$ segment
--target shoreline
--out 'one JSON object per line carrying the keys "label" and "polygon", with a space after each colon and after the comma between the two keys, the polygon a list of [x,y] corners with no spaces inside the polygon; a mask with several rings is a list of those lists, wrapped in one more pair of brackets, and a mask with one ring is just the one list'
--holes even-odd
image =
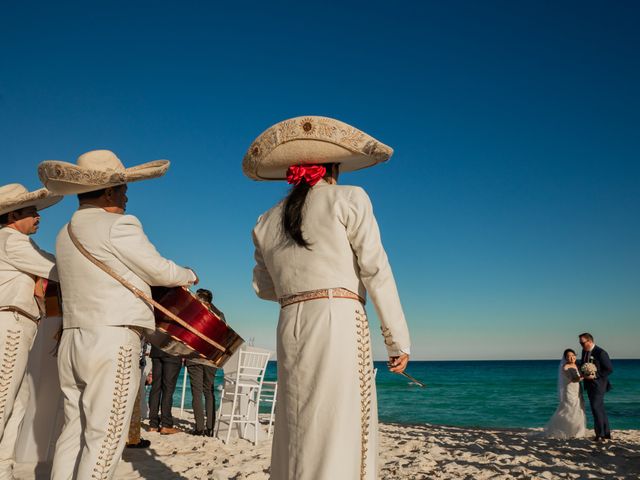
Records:
{"label": "shoreline", "polygon": [[[411,422],[409,423],[386,421],[379,421],[380,425],[396,426],[401,428],[406,427],[422,427],[445,428],[471,430],[518,432],[532,432],[541,431],[543,427],[504,427],[482,426],[472,426],[448,424],[420,423]],[[614,432],[640,432],[640,428],[617,428],[611,431]],[[593,429],[588,429],[589,434],[593,434]]]}
{"label": "shoreline", "polygon": [[[471,477],[475,480],[520,478],[565,479],[597,478],[618,479],[637,479],[640,475],[640,430],[613,430],[614,441],[598,445],[587,438],[566,440],[549,439],[535,434],[542,429],[462,427],[426,424],[379,423],[379,479],[386,480],[458,479]],[[117,468],[115,480],[140,480],[144,479],[165,480],[265,480],[269,478],[271,440],[262,440],[255,446],[247,440],[233,438],[228,445],[216,438],[195,437],[185,433],[169,435],[143,431],[142,436],[152,442],[149,449],[126,449]],[[36,464],[17,464],[15,472],[17,480],[47,479],[47,465],[39,465],[37,477],[34,473]],[[185,410],[183,419],[179,419],[175,409],[176,426],[186,431],[194,427],[192,412]]]}

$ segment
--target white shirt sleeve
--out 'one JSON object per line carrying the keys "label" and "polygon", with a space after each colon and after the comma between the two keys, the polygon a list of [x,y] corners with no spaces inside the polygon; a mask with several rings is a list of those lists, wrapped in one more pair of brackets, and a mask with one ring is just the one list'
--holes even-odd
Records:
{"label": "white shirt sleeve", "polygon": [[382,332],[389,356],[398,356],[402,353],[410,353],[410,340],[409,333],[396,285],[389,262],[381,241],[379,229],[369,197],[364,190],[355,186],[350,196],[349,214],[347,220],[346,230],[352,248],[356,256],[360,270],[360,277],[377,311],[381,324]]}
{"label": "white shirt sleeve", "polygon": [[192,270],[178,266],[172,261],[161,256],[145,234],[139,220],[134,215],[124,215],[112,225],[110,232],[110,241],[116,256],[124,264],[150,286],[164,286],[168,287],[179,286],[188,286],[195,282],[196,276]]}
{"label": "white shirt sleeve", "polygon": [[255,248],[254,256],[256,264],[253,270],[253,287],[258,297],[267,300],[277,301],[278,299],[275,291],[275,287],[272,279],[266,267],[259,244],[258,243],[255,233],[253,233],[253,241]]}
{"label": "white shirt sleeve", "polygon": [[5,249],[7,256],[6,261],[19,270],[26,273],[58,282],[58,276],[55,261],[55,256],[39,248],[34,241],[30,239],[27,235],[21,233],[10,235],[5,245]]}

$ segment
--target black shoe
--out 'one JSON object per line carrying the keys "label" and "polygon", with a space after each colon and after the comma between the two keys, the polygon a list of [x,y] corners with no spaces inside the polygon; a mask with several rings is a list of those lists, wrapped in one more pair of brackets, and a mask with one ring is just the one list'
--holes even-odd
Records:
{"label": "black shoe", "polygon": [[214,435],[214,429],[212,428],[210,429],[206,429],[204,433],[204,436],[211,437],[215,436]]}
{"label": "black shoe", "polygon": [[199,436],[203,436],[205,433],[205,431],[203,430],[194,429],[188,433],[192,434],[190,435]]}
{"label": "black shoe", "polygon": [[595,436],[593,439],[594,442],[599,443],[604,441],[604,437],[599,436]]}
{"label": "black shoe", "polygon": [[149,440],[143,439],[141,438],[139,442],[135,444],[131,444],[127,443],[125,448],[131,448],[140,449],[147,448],[149,447],[151,443]]}

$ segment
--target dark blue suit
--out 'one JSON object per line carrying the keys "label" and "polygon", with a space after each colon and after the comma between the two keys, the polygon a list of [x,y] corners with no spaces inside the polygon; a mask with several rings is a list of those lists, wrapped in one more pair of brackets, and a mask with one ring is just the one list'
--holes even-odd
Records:
{"label": "dark blue suit", "polygon": [[592,380],[584,379],[584,386],[587,392],[594,421],[594,426],[596,437],[606,438],[610,438],[610,429],[604,403],[605,393],[611,389],[611,385],[608,378],[613,371],[612,363],[606,351],[596,345],[591,352],[582,351],[582,363],[591,362],[597,367],[596,379]]}

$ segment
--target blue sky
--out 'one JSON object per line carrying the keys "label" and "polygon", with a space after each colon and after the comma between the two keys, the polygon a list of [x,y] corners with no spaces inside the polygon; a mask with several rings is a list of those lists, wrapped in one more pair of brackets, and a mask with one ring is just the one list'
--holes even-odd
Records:
{"label": "blue sky", "polygon": [[[278,307],[255,298],[251,288],[252,250],[250,231],[257,217],[287,192],[284,183],[255,183],[242,176],[241,159],[253,138],[270,125],[291,116],[314,114],[335,117],[360,128],[396,149],[390,163],[341,177],[342,183],[362,185],[370,194],[394,270],[412,334],[414,359],[558,358],[565,347],[577,347],[576,334],[588,329],[614,357],[640,357],[640,166],[640,59],[640,7],[637,2],[512,2],[508,1],[398,2],[139,2],[4,2],[0,19],[0,183],[18,182],[37,188],[36,164],[45,159],[75,160],[80,153],[97,148],[112,148],[128,166],[162,157],[173,163],[165,178],[131,185],[129,211],[140,217],[150,238],[165,256],[195,268],[236,330],[259,345],[274,347]],[[47,211],[35,240],[53,250],[55,235],[77,206],[73,197]],[[383,344],[373,315],[375,356],[383,358]]]}

